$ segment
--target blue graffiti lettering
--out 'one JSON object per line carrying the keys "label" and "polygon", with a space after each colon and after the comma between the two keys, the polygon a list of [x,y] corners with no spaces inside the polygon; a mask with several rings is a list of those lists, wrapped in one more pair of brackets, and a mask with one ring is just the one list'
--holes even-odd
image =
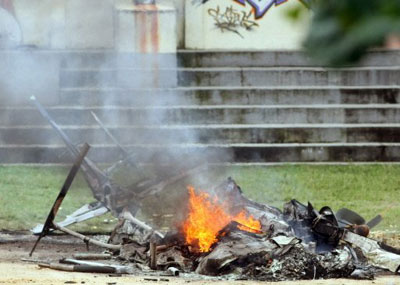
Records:
{"label": "blue graffiti lettering", "polygon": [[288,0],[234,0],[237,2],[243,5],[245,5],[247,1],[254,9],[255,11],[255,18],[258,19],[264,16],[267,11],[275,4],[275,6],[276,6],[283,3],[287,1]]}
{"label": "blue graffiti lettering", "polygon": [[[254,9],[255,19],[257,19],[262,18],[269,9],[275,4],[275,6],[279,5],[288,1],[289,0],[232,0],[242,5],[246,5],[246,2],[251,5]],[[208,2],[210,0],[192,0],[192,3],[201,3],[203,4]],[[300,0],[301,3],[308,7],[308,6],[309,5],[305,4],[305,0]]]}

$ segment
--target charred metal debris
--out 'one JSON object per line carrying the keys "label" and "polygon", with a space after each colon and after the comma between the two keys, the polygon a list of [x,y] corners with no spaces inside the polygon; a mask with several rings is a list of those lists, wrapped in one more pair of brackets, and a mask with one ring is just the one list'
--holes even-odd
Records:
{"label": "charred metal debris", "polygon": [[[158,281],[165,276],[184,276],[192,278],[202,276],[223,276],[228,279],[245,280],[262,280],[271,281],[326,278],[344,278],[373,279],[378,272],[390,272],[395,275],[400,270],[400,250],[369,238],[369,230],[380,222],[382,217],[378,216],[368,222],[355,212],[344,208],[335,213],[328,207],[324,207],[318,211],[309,203],[305,205],[295,200],[286,203],[282,210],[252,201],[244,196],[239,186],[230,178],[212,189],[213,194],[229,203],[231,209],[243,209],[259,222],[260,228],[256,230],[246,230],[244,225],[237,221],[231,221],[218,232],[216,240],[207,252],[201,252],[188,245],[180,226],[166,232],[139,220],[136,216],[145,198],[159,195],[170,185],[202,170],[199,167],[141,181],[128,187],[118,185],[109,175],[113,170],[128,163],[137,167],[133,156],[121,145],[95,114],[94,119],[119,148],[126,158],[102,172],[86,155],[90,147],[86,143],[80,151],[50,116],[42,105],[32,96],[33,102],[43,116],[59,134],[70,152],[75,158],[75,162],[44,224],[36,227],[33,232],[39,235],[38,239],[30,254],[32,255],[38,242],[53,230],[58,230],[82,239],[87,245],[92,244],[105,249],[103,253],[88,253],[75,255],[71,258],[62,259],[58,262],[39,262],[39,266],[58,270],[115,274],[138,274],[156,276]],[[79,168],[97,201],[79,209],[62,222],[55,223],[54,218]],[[71,224],[103,214],[109,211],[120,220],[107,242],[89,238],[65,227]]]}

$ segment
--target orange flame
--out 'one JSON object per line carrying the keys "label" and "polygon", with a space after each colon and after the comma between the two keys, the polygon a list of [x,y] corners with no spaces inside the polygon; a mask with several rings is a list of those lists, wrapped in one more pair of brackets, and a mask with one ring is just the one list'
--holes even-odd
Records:
{"label": "orange flame", "polygon": [[183,227],[186,243],[194,247],[197,252],[208,252],[210,248],[217,240],[217,233],[232,221],[235,221],[241,224],[240,229],[245,231],[254,232],[260,232],[261,228],[261,225],[259,221],[250,216],[243,210],[238,214],[234,216],[227,213],[223,204],[219,203],[217,198],[211,199],[210,195],[205,192],[196,193],[193,186],[188,186],[189,196],[189,213]]}

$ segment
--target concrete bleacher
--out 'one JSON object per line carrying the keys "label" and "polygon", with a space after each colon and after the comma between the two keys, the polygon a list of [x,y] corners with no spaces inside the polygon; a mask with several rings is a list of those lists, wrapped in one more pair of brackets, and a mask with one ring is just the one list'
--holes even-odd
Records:
{"label": "concrete bleacher", "polygon": [[[312,65],[303,53],[283,51],[179,51],[177,55],[142,58],[136,55],[95,50],[78,52],[49,53],[51,73],[46,76],[50,87],[46,95],[32,94],[18,94],[19,100],[7,100],[7,92],[0,90],[3,103],[0,107],[0,163],[63,163],[71,161],[61,140],[27,98],[36,95],[47,108],[56,121],[77,144],[87,142],[92,145],[91,156],[98,162],[113,162],[119,157],[118,150],[91,116],[90,111],[94,111],[127,149],[139,154],[154,149],[173,148],[188,152],[213,152],[221,149],[230,151],[222,162],[244,163],[293,162],[391,162],[400,160],[400,52],[379,50],[370,52],[359,66],[336,69],[328,69]],[[41,50],[41,57],[46,57],[46,52]],[[31,93],[41,92],[39,88]]]}

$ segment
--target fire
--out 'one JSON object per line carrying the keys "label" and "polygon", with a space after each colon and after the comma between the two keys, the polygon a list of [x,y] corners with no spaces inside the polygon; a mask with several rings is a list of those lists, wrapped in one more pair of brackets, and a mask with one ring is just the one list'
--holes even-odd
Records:
{"label": "fire", "polygon": [[235,216],[233,220],[241,224],[240,226],[239,224],[239,229],[255,233],[259,233],[261,229],[261,225],[259,221],[257,220],[252,216],[247,217],[247,216],[244,210],[242,210],[239,214]]}
{"label": "fire", "polygon": [[185,235],[186,243],[194,247],[198,252],[208,252],[210,248],[217,240],[217,233],[232,221],[235,221],[241,224],[240,229],[251,232],[259,232],[261,229],[261,223],[253,217],[247,215],[246,211],[242,210],[239,214],[233,216],[226,212],[224,205],[219,202],[217,198],[213,198],[207,193],[202,191],[197,195],[193,186],[188,186],[189,196],[189,214],[183,226],[183,230]]}

